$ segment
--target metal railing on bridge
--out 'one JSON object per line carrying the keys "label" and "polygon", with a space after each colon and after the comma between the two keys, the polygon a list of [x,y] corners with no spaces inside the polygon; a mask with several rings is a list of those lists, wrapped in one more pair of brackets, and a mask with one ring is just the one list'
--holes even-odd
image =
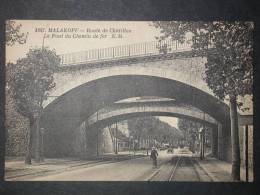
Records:
{"label": "metal railing on bridge", "polygon": [[160,41],[148,42],[133,44],[104,48],[78,52],[63,54],[60,55],[61,61],[61,66],[79,65],[82,64],[93,63],[101,61],[108,61],[121,59],[125,59],[133,57],[138,57],[155,55],[171,53],[179,52],[184,51],[191,51],[192,40],[184,40],[184,42],[169,40],[163,40],[165,41]]}

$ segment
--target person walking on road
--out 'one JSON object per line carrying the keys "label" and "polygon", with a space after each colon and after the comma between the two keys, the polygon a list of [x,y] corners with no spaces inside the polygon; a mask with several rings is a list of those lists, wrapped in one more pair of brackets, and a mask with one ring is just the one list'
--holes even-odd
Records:
{"label": "person walking on road", "polygon": [[152,147],[152,148],[151,152],[150,157],[153,161],[153,165],[156,169],[157,167],[157,159],[158,153],[155,147]]}

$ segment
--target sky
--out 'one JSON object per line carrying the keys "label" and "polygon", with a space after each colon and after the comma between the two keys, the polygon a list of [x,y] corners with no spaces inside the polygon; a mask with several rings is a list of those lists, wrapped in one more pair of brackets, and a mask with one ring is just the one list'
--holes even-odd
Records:
{"label": "sky", "polygon": [[167,123],[172,126],[178,129],[178,118],[172,117],[167,117],[161,116],[163,117],[159,117],[160,120]]}
{"label": "sky", "polygon": [[[30,48],[41,47],[43,43],[43,38],[45,34],[44,46],[48,46],[51,49],[55,49],[58,54],[68,53],[87,50],[128,44],[153,41],[156,41],[155,36],[161,35],[160,34],[159,30],[152,26],[151,27],[151,22],[141,22],[108,21],[55,21],[33,20],[16,20],[16,24],[21,24],[22,26],[20,31],[26,33],[28,32],[27,43],[22,45],[16,44],[11,47],[7,47],[6,51],[7,57],[6,55],[7,62],[15,62],[19,58],[24,57]],[[107,35],[107,37],[92,38],[79,38],[77,35],[87,35],[94,36],[94,34],[101,35],[103,29],[108,29],[108,32],[103,34]],[[49,29],[56,30],[62,30],[63,28],[70,29],[75,28],[79,30],[77,33],[70,32],[68,33],[61,33],[63,32],[53,33],[49,32]],[[126,29],[129,31],[126,33],[122,33],[122,38],[112,38],[111,35],[113,34],[117,35],[121,33],[114,33],[109,31],[110,29],[112,30],[114,29],[119,30]],[[99,29],[101,33],[90,33],[86,30],[96,30]],[[41,32],[36,29],[44,28],[46,32]],[[64,36],[66,34],[72,35],[72,38],[68,38]],[[47,35],[51,36],[48,39]],[[63,37],[59,36],[63,34]],[[77,34],[73,37],[73,34]]]}
{"label": "sky", "polygon": [[[28,33],[26,43],[24,44],[15,44],[15,45],[6,47],[6,62],[11,62],[15,63],[19,58],[25,57],[30,48],[39,48],[43,46],[48,47],[55,50],[57,54],[69,53],[94,49],[104,48],[122,45],[145,42],[156,41],[155,37],[160,35],[160,31],[151,25],[153,23],[146,21],[71,21],[40,20],[15,20],[16,24],[22,24],[20,31],[24,33]],[[177,128],[177,118],[171,117],[159,117],[159,119]]]}

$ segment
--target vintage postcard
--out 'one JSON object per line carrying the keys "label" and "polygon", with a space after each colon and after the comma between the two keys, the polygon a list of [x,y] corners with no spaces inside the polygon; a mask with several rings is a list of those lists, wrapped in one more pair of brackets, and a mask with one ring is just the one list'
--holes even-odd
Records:
{"label": "vintage postcard", "polygon": [[253,77],[252,52],[254,22],[237,21],[233,22],[220,21],[208,22],[166,21],[79,21],[54,20],[6,20],[6,102],[5,106],[6,122],[5,180],[10,181],[121,181],[216,182],[253,182],[253,96],[252,91]]}

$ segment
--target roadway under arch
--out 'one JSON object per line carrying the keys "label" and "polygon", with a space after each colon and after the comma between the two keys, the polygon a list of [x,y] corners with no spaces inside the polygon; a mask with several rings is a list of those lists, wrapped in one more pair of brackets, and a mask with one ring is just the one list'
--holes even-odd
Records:
{"label": "roadway under arch", "polygon": [[[222,126],[221,137],[221,145],[225,150],[223,148],[223,159],[228,159],[230,155],[229,153],[230,141],[230,126],[229,109],[227,105],[208,93],[178,81],[165,78],[142,75],[121,75],[102,78],[92,81],[86,83],[76,87],[56,99],[44,109],[39,125],[49,131],[52,131],[52,140],[55,140],[55,148],[66,148],[64,146],[69,144],[69,135],[84,121],[93,114],[105,106],[110,105],[120,100],[133,97],[150,96],[156,96],[173,99],[184,104],[190,105],[201,110],[220,122]],[[68,135],[68,140],[64,140],[60,141],[60,136],[65,134]]]}
{"label": "roadway under arch", "polygon": [[151,101],[150,102],[148,98],[147,102],[143,101],[139,102],[128,102],[122,101],[119,103],[114,103],[113,105],[105,107],[100,110],[92,115],[86,120],[85,124],[86,134],[87,134],[86,139],[87,147],[92,149],[89,153],[95,154],[98,149],[93,141],[99,133],[97,131],[105,130],[104,128],[114,123],[129,119],[134,118],[149,116],[165,116],[170,117],[185,118],[197,122],[204,124],[207,126],[211,127],[211,151],[213,156],[217,157],[218,153],[218,132],[219,122],[207,114],[196,108],[192,107],[188,105],[180,104],[173,100],[155,101]]}

